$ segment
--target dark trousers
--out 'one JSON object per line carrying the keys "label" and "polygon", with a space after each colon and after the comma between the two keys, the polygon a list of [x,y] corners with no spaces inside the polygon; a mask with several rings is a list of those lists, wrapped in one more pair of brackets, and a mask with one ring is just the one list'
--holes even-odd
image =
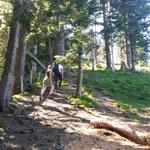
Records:
{"label": "dark trousers", "polygon": [[62,77],[61,73],[55,73],[54,75],[55,85],[55,89],[59,88],[57,87],[61,88],[62,81]]}

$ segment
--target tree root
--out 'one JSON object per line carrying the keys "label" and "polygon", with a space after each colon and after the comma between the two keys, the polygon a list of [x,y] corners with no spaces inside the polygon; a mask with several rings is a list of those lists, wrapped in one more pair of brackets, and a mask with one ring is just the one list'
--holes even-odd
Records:
{"label": "tree root", "polygon": [[102,128],[113,131],[114,132],[115,132],[131,141],[137,143],[137,144],[146,145],[150,145],[150,137],[147,137],[142,135],[142,136],[130,127],[126,125],[121,125],[113,121],[99,120],[101,121],[95,121],[91,122],[91,126],[94,128]]}

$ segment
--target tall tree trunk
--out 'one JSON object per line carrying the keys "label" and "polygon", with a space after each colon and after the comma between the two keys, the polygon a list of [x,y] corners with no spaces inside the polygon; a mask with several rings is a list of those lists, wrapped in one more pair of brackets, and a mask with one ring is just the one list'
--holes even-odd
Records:
{"label": "tall tree trunk", "polygon": [[135,45],[134,38],[131,34],[130,36],[130,40],[131,54],[131,62],[132,66],[131,71],[134,72],[135,72],[136,68],[135,70]]}
{"label": "tall tree trunk", "polygon": [[83,71],[83,62],[82,57],[83,53],[82,48],[79,48],[78,55],[78,73],[77,84],[76,93],[76,97],[81,97],[82,95],[82,85]]}
{"label": "tall tree trunk", "polygon": [[[53,42],[52,46],[53,44],[52,48],[53,46],[53,56],[58,55],[64,56],[64,38],[65,38],[64,34],[65,36],[64,31],[64,26],[59,24],[61,23],[59,22],[63,21],[63,16],[60,14],[62,13],[56,15],[57,24],[56,22],[57,30],[58,28],[59,32],[57,32],[54,38]],[[58,0],[56,3],[56,4],[59,10],[60,0]]]}
{"label": "tall tree trunk", "polygon": [[110,41],[109,37],[109,34],[107,30],[108,30],[108,22],[106,12],[107,11],[106,8],[106,2],[102,2],[102,6],[103,16],[104,35],[105,48],[106,56],[106,61],[107,67],[108,69],[112,69],[111,54],[109,47],[110,46],[109,39]]}
{"label": "tall tree trunk", "polygon": [[49,48],[48,37],[46,37],[45,42],[45,65],[48,66],[49,62]]}
{"label": "tall tree trunk", "polygon": [[124,25],[125,39],[125,43],[126,57],[126,63],[128,68],[131,69],[132,63],[132,59],[131,61],[132,57],[130,43],[130,37],[129,37],[131,33],[130,32],[130,24],[129,26],[130,22],[130,18],[128,12],[125,12],[124,15],[124,19],[125,27]]}
{"label": "tall tree trunk", "polygon": [[57,33],[54,39],[53,46],[53,55],[55,56],[56,55],[60,55],[64,56],[64,32],[61,32]]}
{"label": "tall tree trunk", "polygon": [[12,94],[14,79],[14,72],[16,56],[19,40],[20,23],[18,21],[14,20],[13,21],[11,25],[10,33],[9,38],[7,49],[5,60],[4,69],[1,80],[0,85],[0,110],[1,112],[9,107],[9,102],[11,98]]}
{"label": "tall tree trunk", "polygon": [[94,71],[95,70],[96,62],[95,49],[93,46],[92,51],[92,59],[91,57],[92,61],[92,70]]}
{"label": "tall tree trunk", "polygon": [[[38,42],[36,37],[35,42],[33,49],[33,55],[36,56],[37,56],[37,51],[38,49],[37,44]],[[37,65],[33,60],[32,65],[33,69],[33,73],[36,73],[37,71]]]}
{"label": "tall tree trunk", "polygon": [[[33,79],[33,75],[37,72],[37,65],[33,60],[32,63],[30,74],[30,84],[31,84]],[[37,54],[37,39],[35,39],[33,49],[33,55],[36,56]]]}
{"label": "tall tree trunk", "polygon": [[[30,6],[27,6],[25,0],[21,0],[17,1],[17,0],[12,4],[14,4],[14,8],[13,12],[12,23],[10,27],[9,40],[7,46],[7,50],[5,60],[4,69],[1,80],[0,85],[0,111],[7,110],[7,108],[9,108],[10,99],[11,99],[13,93],[15,78],[15,67],[17,63],[16,61],[18,48],[19,44],[20,35],[21,27],[21,17],[25,17],[28,13],[27,12],[29,8],[28,7]],[[24,59],[25,54],[23,54],[21,55],[22,59],[19,63],[21,63],[21,66],[24,62],[25,57]],[[25,72],[24,71],[24,69],[22,67],[21,73]],[[24,48],[22,49],[26,49],[24,44]],[[25,20],[28,18],[24,18]],[[19,12],[21,13],[18,13]],[[22,32],[23,34],[23,31]]]}
{"label": "tall tree trunk", "polygon": [[111,62],[112,70],[115,70],[115,66],[114,53],[114,47],[113,42],[114,44],[113,40],[112,29],[112,23],[111,25],[111,29],[110,42],[110,48]]}
{"label": "tall tree trunk", "polygon": [[23,25],[21,26],[20,35],[19,46],[17,52],[16,60],[15,71],[14,77],[15,79],[14,84],[14,88],[13,93],[16,94],[21,93],[19,92],[24,92],[23,79],[24,81],[24,72],[25,62],[27,47],[26,48],[27,44],[27,43],[25,39],[25,38],[27,34],[27,29],[25,25]]}
{"label": "tall tree trunk", "polygon": [[52,64],[53,60],[53,56],[52,45],[52,41],[50,37],[47,37],[46,40],[46,48],[47,58],[46,67],[48,64]]}
{"label": "tall tree trunk", "polygon": [[50,37],[48,40],[49,49],[50,57],[49,55],[50,59],[50,64],[54,63],[53,62],[53,50],[52,39]]}
{"label": "tall tree trunk", "polygon": [[125,43],[126,53],[126,57],[127,67],[130,68],[131,68],[131,51],[129,47],[129,40],[127,30],[125,33]]}
{"label": "tall tree trunk", "polygon": [[112,66],[112,70],[116,70],[115,69],[114,56],[114,48],[112,38],[111,40],[111,54]]}

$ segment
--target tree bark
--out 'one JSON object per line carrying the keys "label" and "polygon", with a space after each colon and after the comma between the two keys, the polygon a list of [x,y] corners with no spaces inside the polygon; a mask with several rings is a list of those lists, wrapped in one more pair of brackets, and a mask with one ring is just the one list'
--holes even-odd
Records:
{"label": "tree bark", "polygon": [[[35,41],[33,49],[33,55],[36,56],[37,56],[37,51],[38,49],[37,45],[38,41],[36,38]],[[36,73],[37,71],[37,64],[33,61],[32,63],[33,73]]]}
{"label": "tree bark", "polygon": [[36,57],[31,54],[32,53],[27,52],[27,56],[29,56],[32,60],[36,62],[36,65],[37,63],[42,70],[43,70],[47,69],[46,68]]}
{"label": "tree bark", "polygon": [[53,45],[53,55],[56,56],[54,55],[59,55],[64,56],[64,32],[59,32],[59,34],[58,32],[54,38]]}
{"label": "tree bark", "polygon": [[111,42],[110,46],[111,48],[110,52],[111,56],[111,66],[112,68],[110,69],[115,70],[115,64],[114,55],[114,51],[113,38],[111,34]]}
{"label": "tree bark", "polygon": [[111,40],[109,38],[108,27],[106,11],[106,2],[102,2],[102,6],[103,16],[103,22],[104,26],[103,24],[104,28],[104,39],[105,45],[106,59],[107,68],[110,69],[112,69],[111,54],[109,46],[110,46],[109,40]]}
{"label": "tree bark", "polygon": [[133,72],[135,72],[136,68],[135,70],[135,47],[134,36],[133,38],[132,33],[130,33],[130,42],[131,56],[131,65],[132,63],[131,70]]}
{"label": "tree bark", "polygon": [[78,55],[78,73],[77,84],[76,93],[76,97],[81,97],[82,95],[82,85],[83,71],[83,62],[82,57],[83,53],[82,48],[79,48]]}
{"label": "tree bark", "polygon": [[92,50],[92,54],[91,58],[92,62],[92,69],[94,72],[96,64],[96,62],[95,50],[96,50],[93,46]]}
{"label": "tree bark", "polygon": [[[33,77],[34,73],[35,75],[37,71],[37,67],[35,61],[32,61],[31,65],[32,63],[31,67],[30,74],[30,84],[32,84]],[[36,56],[37,54],[37,39],[35,39],[34,42],[33,51],[33,55]]]}
{"label": "tree bark", "polygon": [[[9,103],[13,93],[14,84],[15,80],[15,67],[18,62],[16,61],[17,55],[19,52],[17,53],[18,48],[19,44],[20,36],[21,24],[25,24],[25,21],[27,21],[27,17],[28,13],[27,12],[29,8],[27,7],[29,7],[25,0],[21,0],[17,1],[14,1],[13,6],[14,4],[14,8],[12,18],[12,23],[10,27],[9,42],[8,40],[7,49],[5,60],[4,69],[1,80],[0,85],[0,111],[2,111],[8,108],[10,108]],[[25,58],[22,58],[26,55],[24,54],[22,55],[20,55],[22,60],[20,60],[21,66],[23,63]],[[24,20],[24,22],[20,19],[21,17],[25,17]],[[21,76],[24,71],[23,67],[21,71]],[[24,49],[26,49],[25,46]]]}
{"label": "tree bark", "polygon": [[103,120],[102,118],[102,120],[91,122],[91,126],[95,128],[102,128],[116,132],[120,135],[128,139],[129,140],[134,142],[138,144],[145,145],[150,145],[150,137],[148,137],[142,136],[137,133],[135,133],[137,132],[129,127],[129,126],[122,125],[120,124],[122,123],[118,124],[115,122],[107,120]]}
{"label": "tree bark", "polygon": [[126,30],[125,35],[125,43],[126,53],[126,57],[127,67],[130,68],[131,68],[131,51],[129,47],[129,43],[128,34]]}
{"label": "tree bark", "polygon": [[21,92],[24,92],[23,79],[24,81],[24,72],[25,62],[27,47],[26,49],[27,43],[25,39],[25,38],[27,34],[27,29],[25,25],[23,25],[21,26],[20,35],[19,46],[17,52],[16,61],[15,70],[14,79],[15,77],[14,85],[13,94],[17,94]]}
{"label": "tree bark", "polygon": [[46,67],[48,64],[52,64],[53,62],[53,53],[52,48],[53,50],[52,45],[52,41],[50,37],[47,37],[46,40],[46,50],[47,58]]}
{"label": "tree bark", "polygon": [[20,32],[19,34],[20,28],[20,24],[17,20],[13,21],[11,26],[9,38],[7,49],[5,60],[4,69],[1,80],[0,85],[0,110],[1,112],[9,107],[9,102],[11,98],[12,94],[14,79],[14,72],[16,56],[19,40]]}

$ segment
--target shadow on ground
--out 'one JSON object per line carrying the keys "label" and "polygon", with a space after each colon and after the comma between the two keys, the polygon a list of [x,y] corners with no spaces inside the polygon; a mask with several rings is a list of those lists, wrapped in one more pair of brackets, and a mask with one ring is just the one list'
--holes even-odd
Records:
{"label": "shadow on ground", "polygon": [[[78,124],[83,123],[83,125],[88,125],[89,121],[84,118],[75,116],[70,113],[67,109],[61,110],[58,108],[51,106],[46,106],[42,104],[45,102],[39,102],[36,98],[33,102],[33,100],[20,100],[20,104],[23,109],[19,114],[3,114],[4,120],[4,130],[0,134],[0,150],[102,150],[139,150],[143,148],[138,148],[126,145],[122,145],[121,143],[112,141],[107,137],[110,135],[103,135],[102,137],[98,136],[88,135],[81,133],[72,130],[68,131],[68,128],[72,128],[70,124],[70,127],[63,125],[68,123],[71,124],[74,122]],[[65,100],[61,99],[61,101],[57,101],[60,105],[68,103]],[[53,112],[60,114],[57,117],[59,118],[58,121]],[[44,115],[44,114],[48,114],[49,118],[44,119]],[[41,111],[36,112],[40,106]],[[65,116],[65,120],[61,120],[60,118],[64,118]],[[40,116],[40,113],[43,115],[43,117]],[[47,99],[47,104],[49,101]],[[69,109],[72,110],[72,107]]]}

